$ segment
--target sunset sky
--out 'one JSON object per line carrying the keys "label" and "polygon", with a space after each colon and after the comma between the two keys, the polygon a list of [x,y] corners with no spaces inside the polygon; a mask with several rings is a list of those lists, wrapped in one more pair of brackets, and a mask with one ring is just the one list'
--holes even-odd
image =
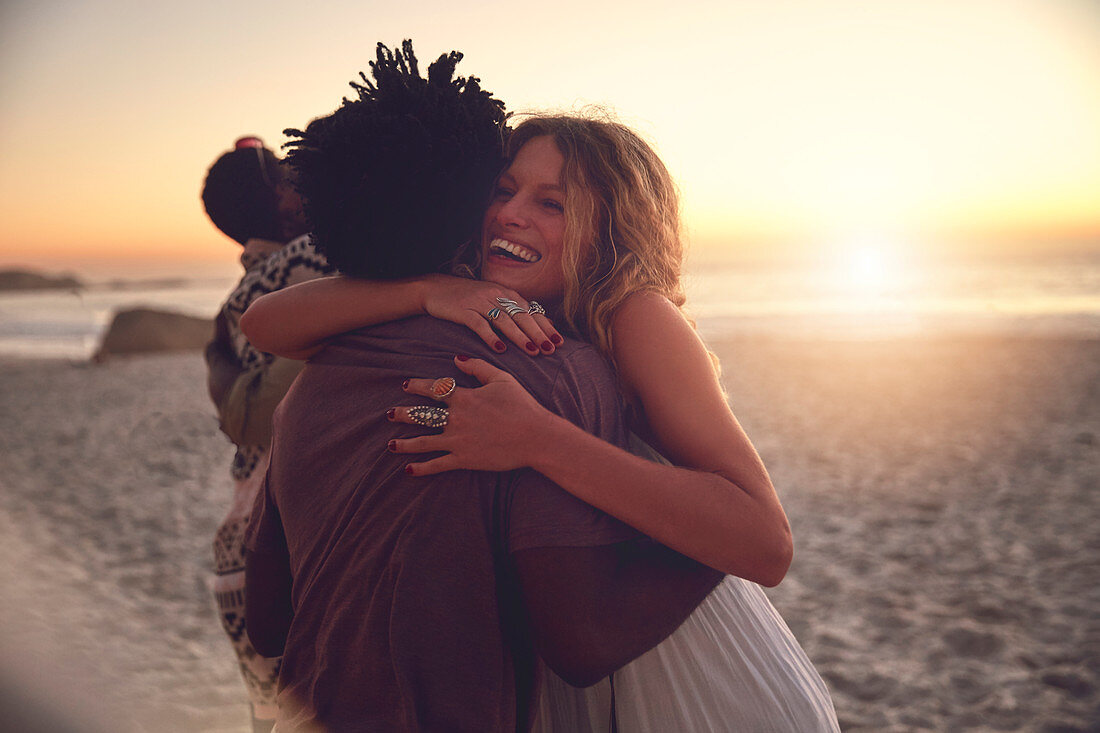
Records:
{"label": "sunset sky", "polygon": [[403,4],[343,0],[316,4],[194,0],[190,2],[13,0],[0,7],[0,264],[70,269],[184,263],[233,264],[237,247],[215,230],[202,213],[199,190],[206,167],[241,134],[258,134],[274,147],[285,141],[282,131],[334,110],[379,40],[392,45],[411,37],[424,64],[452,48],[466,53],[459,73],[476,76],[514,111],[605,104],[654,143],[681,185],[691,243],[696,251],[739,258],[808,260],[860,248],[894,254],[1049,254],[1100,251],[1100,4],[1092,0],[957,0],[648,2],[461,3],[432,0]]}

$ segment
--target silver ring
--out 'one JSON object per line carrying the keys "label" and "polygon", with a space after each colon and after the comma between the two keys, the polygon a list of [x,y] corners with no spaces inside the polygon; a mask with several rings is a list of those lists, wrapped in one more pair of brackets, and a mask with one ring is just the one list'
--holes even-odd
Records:
{"label": "silver ring", "polygon": [[505,307],[505,312],[508,316],[513,317],[518,314],[528,312],[517,304],[513,304]]}
{"label": "silver ring", "polygon": [[457,386],[455,379],[451,377],[445,377],[434,380],[430,389],[432,398],[439,400],[444,400],[453,394]]}
{"label": "silver ring", "polygon": [[509,298],[501,297],[496,298],[497,303],[503,307],[510,306],[518,306],[518,302]]}
{"label": "silver ring", "polygon": [[499,307],[493,307],[484,315],[490,322],[493,321],[500,316],[501,310]]}
{"label": "silver ring", "polygon": [[415,424],[431,428],[441,428],[447,425],[449,418],[449,409],[435,406],[416,406],[409,409],[407,414],[410,420]]}
{"label": "silver ring", "polygon": [[541,314],[545,315],[546,311],[544,307],[536,301],[532,300],[529,305],[528,313],[533,315],[536,314]]}

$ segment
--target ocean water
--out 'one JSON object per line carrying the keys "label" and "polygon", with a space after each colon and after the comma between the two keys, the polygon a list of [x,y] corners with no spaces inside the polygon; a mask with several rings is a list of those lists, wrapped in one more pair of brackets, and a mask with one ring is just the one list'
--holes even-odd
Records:
{"label": "ocean water", "polygon": [[87,359],[94,353],[116,310],[138,307],[146,307],[212,318],[235,282],[234,277],[162,281],[117,281],[90,284],[79,290],[52,290],[0,293],[0,357]]}
{"label": "ocean water", "polygon": [[[706,339],[743,335],[763,335],[778,338],[854,339],[981,334],[1100,339],[1100,257],[1038,262],[956,263],[898,269],[890,273],[854,269],[753,267],[709,261],[695,262],[685,274],[689,311]],[[92,355],[115,310],[142,306],[212,317],[236,279],[231,276],[163,281],[121,280],[93,282],[81,290],[0,293],[0,357],[84,359]]]}
{"label": "ocean water", "polygon": [[1100,338],[1100,257],[1075,257],[1052,261],[985,262],[924,264],[882,272],[845,263],[841,267],[782,269],[713,264],[692,269],[686,276],[688,306],[704,336],[718,337],[748,333],[779,337],[855,339],[947,335],[1013,335],[1037,337]]}

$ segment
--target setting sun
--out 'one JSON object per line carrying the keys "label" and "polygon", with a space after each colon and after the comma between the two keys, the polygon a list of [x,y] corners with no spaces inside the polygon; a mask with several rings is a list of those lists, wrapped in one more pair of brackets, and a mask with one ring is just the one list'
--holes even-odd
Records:
{"label": "setting sun", "polygon": [[847,242],[838,265],[838,277],[856,293],[864,295],[885,295],[892,294],[900,284],[902,274],[897,256],[897,248],[886,240],[868,237],[861,237]]}

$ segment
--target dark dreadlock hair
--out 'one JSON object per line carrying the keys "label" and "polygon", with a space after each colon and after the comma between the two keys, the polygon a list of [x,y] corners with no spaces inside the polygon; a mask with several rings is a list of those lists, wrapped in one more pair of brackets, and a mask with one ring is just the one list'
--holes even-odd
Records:
{"label": "dark dreadlock hair", "polygon": [[347,100],[333,114],[313,120],[304,131],[285,130],[289,137],[287,161],[297,172],[296,182],[317,247],[331,263],[348,276],[378,279],[394,279],[441,270],[462,244],[477,234],[490,187],[503,165],[504,104],[481,89],[477,77],[453,77],[462,54],[455,51],[440,56],[428,69],[427,79],[421,77],[410,40],[396,53],[379,42],[376,61],[369,63],[373,82],[361,71],[362,84],[351,82],[359,99]]}
{"label": "dark dreadlock hair", "polygon": [[[279,161],[273,152],[262,145],[256,137],[239,140],[236,148],[220,156],[208,169],[201,195],[205,211],[215,226],[228,236],[241,244],[254,237],[276,240],[280,240],[280,222],[274,176],[280,176]],[[244,141],[255,142],[255,146],[242,146]]]}

